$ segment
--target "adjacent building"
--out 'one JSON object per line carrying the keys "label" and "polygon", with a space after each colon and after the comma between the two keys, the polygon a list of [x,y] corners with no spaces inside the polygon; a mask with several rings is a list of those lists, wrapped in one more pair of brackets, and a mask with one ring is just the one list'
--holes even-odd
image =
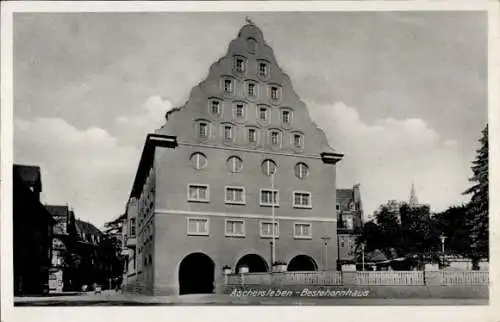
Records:
{"label": "adjacent building", "polygon": [[[166,124],[147,137],[130,196],[126,206],[127,222],[124,239],[128,261],[124,278],[125,290],[151,294],[211,293],[223,283],[223,266],[239,273],[244,266],[251,272],[266,272],[271,270],[274,262],[285,262],[288,270],[311,270],[335,269],[337,263],[336,164],[344,156],[330,147],[323,131],[311,121],[307,107],[294,91],[289,77],[279,66],[272,49],[265,41],[261,30],[250,22],[240,30],[236,39],[231,41],[226,54],[211,66],[207,77],[191,90],[189,99],[184,106],[173,109],[166,114]],[[334,247],[325,245],[324,240],[333,241]]]}
{"label": "adjacent building", "polygon": [[52,229],[54,221],[50,214],[40,202],[40,194],[42,191],[42,185],[40,169],[38,166],[14,165],[13,170],[13,232],[14,285],[14,295],[33,294],[40,294],[48,292],[48,282],[50,262],[52,253]]}
{"label": "adjacent building", "polygon": [[337,234],[338,240],[337,244],[338,248],[338,261],[337,266],[339,270],[351,269],[355,271],[356,257],[356,251],[357,245],[356,241],[361,231],[363,224],[363,210],[360,189],[360,184],[355,184],[352,189],[338,189],[336,193],[337,198],[337,202],[336,206],[338,222],[337,223]]}

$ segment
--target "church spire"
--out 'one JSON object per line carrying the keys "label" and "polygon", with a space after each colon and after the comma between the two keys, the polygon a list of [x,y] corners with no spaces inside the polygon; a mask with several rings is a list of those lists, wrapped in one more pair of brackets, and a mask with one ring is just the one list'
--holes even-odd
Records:
{"label": "church spire", "polygon": [[414,183],[412,183],[410,195],[409,204],[410,206],[414,206],[418,205],[418,200],[416,195],[415,186],[414,188]]}

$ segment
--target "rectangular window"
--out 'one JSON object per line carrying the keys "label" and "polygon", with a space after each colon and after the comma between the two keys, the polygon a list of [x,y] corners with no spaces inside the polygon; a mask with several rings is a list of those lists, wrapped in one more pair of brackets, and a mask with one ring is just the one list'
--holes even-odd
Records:
{"label": "rectangular window", "polygon": [[257,140],[256,134],[256,130],[251,128],[252,129],[248,129],[248,141],[251,143],[255,143]]}
{"label": "rectangular window", "polygon": [[224,80],[224,91],[227,93],[231,93],[232,91],[232,81],[228,79]]}
{"label": "rectangular window", "polygon": [[251,83],[249,83],[248,86],[248,94],[251,98],[252,97],[256,96],[255,89],[255,84]]}
{"label": "rectangular window", "polygon": [[290,113],[291,115],[290,111],[282,111],[282,123],[285,124],[289,124],[290,122]]}
{"label": "rectangular window", "polygon": [[211,104],[211,111],[213,115],[220,115],[220,105],[219,101],[213,100]]}
{"label": "rectangular window", "polygon": [[302,147],[303,145],[303,140],[302,135],[298,134],[294,134],[294,145],[297,147]]}
{"label": "rectangular window", "polygon": [[237,118],[243,118],[244,116],[244,105],[242,104],[238,104],[236,105],[236,109],[235,113]]}
{"label": "rectangular window", "polygon": [[279,143],[279,132],[275,131],[271,132],[271,144],[276,145],[280,144]]}
{"label": "rectangular window", "polygon": [[230,126],[225,126],[224,129],[224,140],[229,141],[227,140],[232,140],[232,127]]}
{"label": "rectangular window", "polygon": [[208,219],[206,218],[187,218],[187,234],[190,235],[208,235],[209,233],[209,228]]}
{"label": "rectangular window", "polygon": [[207,185],[195,184],[189,184],[188,187],[188,201],[207,202],[209,201],[209,186]]}
{"label": "rectangular window", "polygon": [[312,206],[311,197],[311,193],[307,192],[294,192],[294,195],[293,206],[297,208],[311,208]]}
{"label": "rectangular window", "polygon": [[202,138],[207,138],[208,136],[208,124],[206,123],[199,123],[199,137]]}
{"label": "rectangular window", "polygon": [[279,88],[275,86],[272,86],[271,89],[271,99],[275,100],[279,100]]}
{"label": "rectangular window", "polygon": [[267,121],[268,119],[268,112],[267,108],[263,107],[262,106],[259,110],[259,116],[260,120]]}
{"label": "rectangular window", "polygon": [[235,67],[236,71],[240,72],[244,72],[245,70],[244,64],[244,60],[241,58],[236,58],[235,63]]}
{"label": "rectangular window", "polygon": [[225,221],[225,235],[228,236],[235,236],[244,237],[245,235],[245,224],[244,220],[229,219]]}
{"label": "rectangular window", "polygon": [[268,73],[268,71],[267,64],[265,63],[259,63],[259,76],[264,77],[266,77]]}
{"label": "rectangular window", "polygon": [[245,204],[245,189],[242,187],[226,187],[225,190],[225,203],[232,204]]}
{"label": "rectangular window", "polygon": [[294,226],[294,238],[301,238],[308,239],[312,238],[312,233],[311,224],[307,223],[295,223]]}
{"label": "rectangular window", "polygon": [[263,206],[279,206],[279,191],[276,189],[261,189],[260,194],[260,205]]}
{"label": "rectangular window", "polygon": [[[273,222],[271,221],[267,221],[265,222],[261,222],[260,225],[260,236],[263,237],[268,238],[272,238],[273,236]],[[275,221],[274,226],[274,237],[279,237],[279,223]]]}

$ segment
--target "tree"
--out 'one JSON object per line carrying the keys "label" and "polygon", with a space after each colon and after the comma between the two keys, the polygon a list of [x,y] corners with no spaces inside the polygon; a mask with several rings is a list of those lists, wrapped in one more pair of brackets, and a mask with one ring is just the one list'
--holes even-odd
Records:
{"label": "tree", "polygon": [[471,252],[470,245],[471,244],[469,228],[467,222],[467,207],[463,205],[459,206],[452,206],[442,212],[434,214],[432,221],[435,228],[439,235],[443,235],[446,236],[445,246],[446,248],[446,253],[451,253],[468,256]]}
{"label": "tree", "polygon": [[479,141],[481,146],[476,152],[476,158],[472,163],[471,169],[474,175],[468,180],[474,184],[463,193],[471,195],[471,199],[467,206],[467,212],[468,224],[470,231],[472,252],[471,256],[476,263],[480,257],[489,257],[489,217],[488,176],[488,125],[486,125],[482,132],[482,136]]}

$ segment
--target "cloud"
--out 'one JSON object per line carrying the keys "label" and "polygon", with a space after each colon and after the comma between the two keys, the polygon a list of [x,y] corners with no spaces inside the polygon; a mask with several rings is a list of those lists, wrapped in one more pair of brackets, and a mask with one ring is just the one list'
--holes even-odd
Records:
{"label": "cloud", "polygon": [[40,165],[42,173],[42,201],[51,204],[70,204],[75,210],[76,216],[100,226],[105,222],[119,215],[125,208],[125,202],[130,191],[136,168],[138,163],[140,150],[133,147],[119,145],[116,138],[112,137],[108,132],[100,128],[91,128],[80,130],[63,120],[56,118],[37,118],[31,121],[16,119],[14,123],[14,162],[20,164]]}
{"label": "cloud", "polygon": [[308,103],[312,119],[324,130],[332,147],[346,155],[339,165],[337,186],[348,187],[358,182],[361,183],[363,200],[365,208],[365,216],[371,214],[381,204],[391,199],[408,200],[411,184],[415,183],[418,197],[422,203],[429,203],[434,211],[438,211],[467,199],[461,194],[469,184],[467,180],[469,176],[469,161],[464,158],[458,142],[451,140],[443,140],[437,132],[421,119],[412,118],[399,120],[392,118],[379,119],[371,124],[364,122],[360,117],[356,109],[339,102],[331,105]]}
{"label": "cloud", "polygon": [[118,129],[119,137],[129,142],[133,142],[136,144],[142,144],[147,134],[152,132],[163,124],[165,119],[165,113],[173,108],[173,107],[170,101],[159,96],[151,96],[146,101],[139,109],[139,114],[131,116],[130,115],[118,117],[115,125]]}

